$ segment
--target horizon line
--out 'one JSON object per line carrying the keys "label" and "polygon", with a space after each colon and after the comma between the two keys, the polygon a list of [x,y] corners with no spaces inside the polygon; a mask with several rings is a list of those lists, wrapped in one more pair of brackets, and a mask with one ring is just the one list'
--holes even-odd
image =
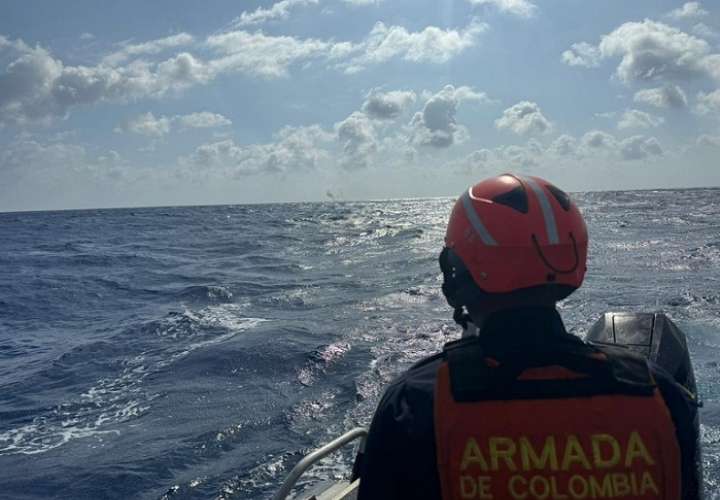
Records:
{"label": "horizon line", "polygon": [[[339,199],[331,198],[320,200],[296,201],[252,202],[224,203],[194,204],[164,205],[135,205],[104,207],[67,208],[26,210],[0,210],[0,215],[9,214],[29,214],[36,213],[111,210],[136,210],[171,208],[190,208],[251,206],[258,205],[310,204],[349,203],[360,203],[419,200],[452,199],[455,195],[444,195],[440,196],[418,196],[359,199]],[[689,186],[689,187],[617,189],[594,189],[578,191],[567,191],[571,194],[598,193],[653,191],[677,191],[711,189],[720,189],[720,186]]]}

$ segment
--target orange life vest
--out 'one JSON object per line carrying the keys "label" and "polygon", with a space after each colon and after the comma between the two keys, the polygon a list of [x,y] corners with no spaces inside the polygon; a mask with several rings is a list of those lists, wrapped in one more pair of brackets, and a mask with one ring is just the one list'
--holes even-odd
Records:
{"label": "orange life vest", "polygon": [[439,368],[436,385],[434,414],[438,467],[444,500],[467,499],[653,499],[678,500],[681,494],[680,452],[672,419],[644,360],[619,349],[591,351],[584,345],[565,352],[523,354],[507,364],[484,356],[478,342],[459,341],[445,346],[446,360]]}

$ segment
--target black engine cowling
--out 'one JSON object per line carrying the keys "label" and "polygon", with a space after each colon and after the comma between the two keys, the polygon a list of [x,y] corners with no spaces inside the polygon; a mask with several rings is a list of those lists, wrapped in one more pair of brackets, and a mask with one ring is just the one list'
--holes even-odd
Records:
{"label": "black engine cowling", "polygon": [[672,374],[676,381],[684,386],[693,394],[697,394],[696,384],[685,335],[672,321],[668,316],[661,312],[645,313],[607,312],[591,327],[587,335],[587,340],[599,344],[623,345],[642,354]]}

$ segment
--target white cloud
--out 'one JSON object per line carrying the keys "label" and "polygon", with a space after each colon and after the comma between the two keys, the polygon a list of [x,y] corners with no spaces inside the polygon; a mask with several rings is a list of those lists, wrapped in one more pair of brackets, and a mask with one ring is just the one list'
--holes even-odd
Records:
{"label": "white cloud", "polygon": [[333,43],[315,39],[300,39],[289,36],[272,36],[266,35],[261,32],[250,33],[245,31],[234,31],[208,37],[205,45],[222,55],[207,64],[212,74],[231,72],[240,72],[252,75],[271,78],[284,77],[288,76],[288,69],[293,64],[328,55],[333,45]]}
{"label": "white cloud", "polygon": [[125,162],[119,153],[113,150],[107,151],[100,155],[90,152],[85,146],[62,142],[50,142],[33,139],[20,139],[5,145],[0,151],[0,176],[5,182],[22,178],[30,178],[48,183],[53,183],[57,180],[62,180],[65,175],[80,175],[87,180],[88,175],[95,176],[107,175],[117,177],[122,176],[121,168],[125,166]]}
{"label": "white cloud", "polygon": [[[0,123],[5,122],[39,120],[45,117],[45,107],[57,108],[51,93],[54,83],[63,73],[63,65],[54,59],[43,49],[38,47],[34,49],[28,48],[23,49],[19,57],[8,65],[5,72],[0,75]],[[10,46],[10,42],[5,42],[4,46]]]}
{"label": "white cloud", "polygon": [[693,19],[703,17],[707,15],[709,12],[702,8],[701,3],[694,1],[685,3],[682,7],[676,9],[668,13],[667,16],[671,18],[676,20],[689,19]]}
{"label": "white cloud", "polygon": [[562,157],[572,156],[576,154],[578,146],[578,142],[576,138],[566,134],[563,134],[555,139],[548,149],[549,152],[555,155]]}
{"label": "white cloud", "polygon": [[159,63],[155,66],[154,71],[150,71],[149,80],[156,80],[155,84],[159,87],[157,94],[162,95],[169,90],[175,90],[184,89],[199,84],[205,84],[217,77],[218,73],[208,64],[187,52],[183,52],[175,56]]}
{"label": "white cloud", "polygon": [[196,148],[195,152],[187,159],[189,163],[199,167],[207,168],[218,167],[234,169],[243,173],[257,173],[261,170],[255,164],[247,165],[252,160],[252,147],[243,146],[236,144],[234,140],[230,139],[204,144]]}
{"label": "white cloud", "polygon": [[486,165],[491,158],[492,154],[491,150],[485,149],[479,149],[481,150],[476,150],[469,154],[466,158],[466,162],[472,167],[478,167]]}
{"label": "white cloud", "polygon": [[445,63],[468,48],[476,45],[479,37],[487,28],[486,24],[473,20],[467,27],[461,30],[452,29],[444,30],[434,26],[429,26],[418,32],[409,32],[406,28],[399,26],[387,26],[381,22],[376,23],[372,30],[364,41],[355,46],[338,44],[334,49],[339,52],[338,57],[353,54],[359,54],[338,65],[348,73],[355,73],[362,70],[371,65],[386,62],[396,58],[412,62]]}
{"label": "white cloud", "polygon": [[687,99],[686,95],[682,89],[675,85],[667,85],[657,88],[644,89],[635,93],[634,98],[635,102],[649,105],[660,108],[682,108],[687,106]]}
{"label": "white cloud", "polygon": [[284,20],[288,18],[291,10],[296,7],[303,7],[309,5],[317,5],[320,0],[281,0],[268,8],[258,7],[255,11],[249,12],[244,12],[237,18],[232,21],[231,25],[235,27],[241,27],[264,23],[273,20]]}
{"label": "white cloud", "polygon": [[519,135],[538,135],[547,133],[553,128],[551,124],[542,113],[539,106],[536,103],[528,101],[521,101],[504,111],[503,116],[495,121],[496,128],[501,129],[508,129]]}
{"label": "white cloud", "polygon": [[601,56],[600,51],[598,48],[586,42],[572,44],[571,48],[563,52],[562,57],[563,62],[571,66],[596,67],[600,65]]}
{"label": "white cloud", "polygon": [[581,139],[581,145],[585,150],[604,149],[615,149],[617,142],[614,136],[605,132],[597,130],[593,130],[584,134]]}
{"label": "white cloud", "polygon": [[703,134],[698,137],[697,142],[697,146],[716,147],[720,147],[720,136],[712,136],[707,134]]}
{"label": "white cloud", "polygon": [[119,165],[124,162],[121,154],[114,150],[109,150],[104,154],[98,156],[97,159],[98,164],[106,166],[115,166]]}
{"label": "white cloud", "polygon": [[125,131],[153,138],[160,138],[170,133],[171,129],[177,126],[182,129],[199,128],[212,128],[232,125],[231,121],[222,115],[209,112],[198,112],[185,115],[178,115],[171,117],[164,116],[156,117],[150,112],[141,115],[130,120],[122,127],[119,127],[115,130],[119,132]]}
{"label": "white cloud", "polygon": [[622,82],[628,83],[635,81],[653,81],[662,79],[677,80],[686,80],[710,73],[709,46],[705,41],[661,23],[646,20],[642,22],[627,22],[611,33],[603,37],[599,46],[602,56],[606,58],[616,56],[622,57],[616,73]]}
{"label": "white cloud", "polygon": [[619,151],[623,160],[642,160],[654,156],[663,156],[663,151],[658,141],[655,137],[649,137],[638,135],[620,141],[619,146]]}
{"label": "white cloud", "polygon": [[720,36],[717,31],[711,28],[703,23],[696,23],[692,28],[692,32],[696,35],[705,38],[717,38]]}
{"label": "white cloud", "polygon": [[17,141],[3,147],[0,151],[0,172],[7,173],[13,173],[18,176],[35,171],[51,169],[62,166],[71,168],[82,164],[86,155],[85,147],[70,144],[58,143],[43,143],[30,139]]}
{"label": "white cloud", "polygon": [[213,128],[227,126],[232,124],[231,120],[220,114],[204,111],[206,112],[197,112],[185,115],[181,115],[174,117],[174,121],[180,124],[181,127],[188,128]]}
{"label": "white cloud", "polygon": [[286,127],[275,136],[276,142],[264,144],[241,145],[230,139],[204,144],[198,147],[190,156],[181,158],[180,163],[193,169],[200,168],[204,170],[219,170],[222,175],[241,176],[265,173],[280,173],[298,170],[307,170],[316,168],[321,162],[328,158],[328,152],[320,146],[334,137],[316,125],[306,127]]}
{"label": "white cloud", "polygon": [[531,153],[536,155],[540,155],[544,154],[545,149],[542,143],[536,139],[533,138],[528,140],[526,147]]}
{"label": "white cloud", "polygon": [[596,158],[598,154],[604,154],[611,158],[615,158],[624,161],[635,161],[662,156],[664,152],[659,142],[655,137],[651,137],[640,135],[633,136],[625,139],[617,139],[612,135],[602,131],[596,130],[592,130],[582,136],[578,150],[580,155],[587,158]]}
{"label": "white cloud", "polygon": [[625,83],[665,80],[680,81],[707,76],[720,79],[720,54],[711,53],[711,48],[707,42],[668,25],[646,19],[642,22],[629,22],[625,23],[612,32],[603,36],[597,48],[585,43],[577,44],[563,54],[563,60],[569,65],[595,66],[600,60],[619,56],[621,60],[616,70],[617,77]]}
{"label": "white cloud", "polygon": [[[583,156],[578,140],[570,135],[564,134],[555,139],[547,148],[537,139],[530,139],[525,145],[519,144],[498,146],[491,150],[487,149],[476,150],[459,160],[449,162],[451,166],[455,166],[457,171],[464,174],[470,174],[479,169],[489,172],[495,172],[509,169],[527,170],[539,166],[557,165],[563,162],[571,161],[576,162],[581,161]],[[608,149],[604,154],[612,156],[612,150]],[[597,152],[593,152],[592,157],[598,157]]]}
{"label": "white cloud", "polygon": [[462,142],[467,138],[467,130],[456,122],[456,116],[459,104],[464,101],[489,102],[487,94],[476,91],[469,87],[463,86],[457,88],[452,85],[446,85],[441,91],[429,97],[424,106],[422,111],[416,113],[409,124],[411,131],[410,139],[413,144],[443,148]]}
{"label": "white cloud", "polygon": [[[578,139],[572,135],[564,134],[557,137],[546,147],[536,139],[531,139],[524,145],[499,146],[491,150],[480,150],[450,164],[460,167],[459,172],[470,173],[474,167],[496,170],[509,168],[518,169],[526,169],[539,166],[562,165],[597,165],[599,161],[608,164],[640,161],[664,156],[664,151],[656,138],[642,135],[638,135],[623,139],[617,138],[611,134],[598,130],[591,130]],[[713,139],[702,138],[705,141]]]}
{"label": "white cloud", "polygon": [[130,120],[124,128],[126,131],[149,137],[162,137],[170,132],[171,120],[166,117],[162,117],[156,118],[150,111],[131,120]]}
{"label": "white cloud", "polygon": [[382,0],[341,0],[345,3],[357,6],[378,5],[384,1]]}
{"label": "white cloud", "polygon": [[196,40],[192,35],[185,33],[181,33],[174,35],[137,44],[124,44],[121,49],[105,57],[103,61],[107,64],[114,66],[141,55],[154,55],[170,49],[193,44]]}
{"label": "white cloud", "polygon": [[608,112],[594,113],[594,116],[598,118],[609,119],[614,118],[618,113],[614,111],[610,111]]}
{"label": "white cloud", "polygon": [[342,150],[341,164],[348,168],[362,168],[368,166],[371,158],[377,151],[378,147],[378,141],[373,123],[365,113],[355,111],[342,122],[335,124],[335,128],[337,135],[337,139],[341,146]]}
{"label": "white cloud", "polygon": [[[260,32],[232,31],[210,36],[202,43],[196,42],[192,35],[184,33],[136,44],[128,44],[104,58],[95,66],[68,66],[41,47],[30,47],[20,40],[12,41],[0,36],[0,47],[11,56],[11,61],[0,74],[0,125],[24,126],[39,122],[47,123],[56,118],[64,118],[73,107],[104,102],[124,102],[147,98],[157,98],[195,86],[209,83],[222,74],[236,73],[265,78],[287,78],[292,66],[320,61],[348,72],[359,71],[370,65],[396,58],[412,62],[443,63],[475,44],[479,36],[488,26],[473,20],[464,30],[444,30],[431,26],[419,32],[411,32],[401,27],[376,24],[371,33],[360,43],[326,41],[317,39],[302,39],[289,36],[271,36]],[[174,49],[189,44],[210,54],[204,59],[186,51],[158,61],[156,56],[166,50]]]}
{"label": "white cloud", "polygon": [[285,77],[291,65],[316,59],[335,62],[336,66],[348,73],[358,72],[374,64],[383,63],[396,58],[411,62],[445,63],[466,49],[475,45],[480,34],[487,29],[487,25],[474,21],[463,30],[443,30],[432,25],[418,32],[410,32],[402,26],[388,26],[381,22],[377,22],[365,39],[358,43],[325,41],[317,39],[300,39],[289,36],[270,36],[261,32],[233,31],[210,36],[205,45],[222,56],[207,63],[210,71],[214,74],[232,71],[270,78]]}
{"label": "white cloud", "polygon": [[88,41],[96,39],[94,34],[87,32],[85,32],[81,34],[79,38],[83,41]]}
{"label": "white cloud", "polygon": [[720,82],[720,54],[713,54],[706,57],[703,62],[705,67],[710,75],[717,81]]}
{"label": "white cloud", "polygon": [[476,150],[465,156],[458,159],[449,161],[447,165],[455,172],[464,175],[478,175],[482,172],[489,172],[496,164],[497,156],[493,150],[483,148]]}
{"label": "white cloud", "polygon": [[527,18],[533,17],[537,10],[537,6],[528,0],[467,0],[474,5],[492,5],[502,12],[515,15],[520,17]]}
{"label": "white cloud", "polygon": [[475,91],[472,87],[466,86],[461,86],[454,89],[454,97],[459,101],[475,101],[479,103],[491,103],[496,102],[489,98],[485,92],[481,92]]}
{"label": "white cloud", "polygon": [[496,156],[505,164],[518,169],[535,166],[539,164],[538,154],[532,145],[525,146],[525,147],[517,145],[510,145],[508,146],[501,146],[495,149]]}
{"label": "white cloud", "polygon": [[40,47],[31,48],[19,41],[12,44],[16,57],[0,75],[0,124],[13,124],[22,126],[36,122],[47,122],[56,117],[64,117],[72,107],[106,101],[125,101],[148,97],[159,97],[169,92],[181,90],[193,85],[208,82],[212,75],[208,74],[204,65],[190,54],[182,53],[165,61],[156,64],[138,60],[121,67],[114,67],[104,64],[93,66],[67,66]]}
{"label": "white cloud", "polygon": [[366,113],[371,118],[384,120],[387,119],[394,119],[398,117],[411,105],[415,102],[417,95],[412,91],[404,91],[400,90],[384,92],[379,89],[374,89],[368,93],[362,107],[362,111]]}
{"label": "white cloud", "polygon": [[720,88],[710,93],[704,93],[700,92],[697,96],[697,102],[696,109],[699,114],[720,113]]}
{"label": "white cloud", "polygon": [[127,101],[150,97],[160,97],[170,92],[209,82],[222,73],[241,72],[254,76],[269,77],[286,76],[290,65],[329,53],[332,47],[330,43],[317,40],[300,40],[290,37],[269,37],[260,33],[233,32],[210,37],[206,44],[219,54],[214,59],[204,61],[185,51],[159,62],[150,62],[139,59],[120,66],[113,65],[131,56],[153,54],[170,47],[189,42],[191,36],[184,34],[125,47],[122,51],[113,54],[96,66],[68,66],[41,47],[30,48],[21,41],[13,42],[3,38],[2,46],[15,52],[15,58],[0,75],[0,124],[26,125],[35,122],[46,122],[56,117],[64,117],[72,107],[106,101]]}
{"label": "white cloud", "polygon": [[634,109],[629,109],[624,112],[618,123],[618,129],[622,130],[632,128],[652,128],[657,127],[664,123],[664,119],[646,112]]}

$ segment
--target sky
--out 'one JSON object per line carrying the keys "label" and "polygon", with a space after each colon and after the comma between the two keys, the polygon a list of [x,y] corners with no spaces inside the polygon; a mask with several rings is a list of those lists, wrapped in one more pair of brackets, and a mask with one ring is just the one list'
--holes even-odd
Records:
{"label": "sky", "polygon": [[3,2],[0,12],[0,211],[455,196],[482,178],[507,172],[541,176],[570,191],[720,186],[720,4],[713,2],[545,0],[260,0],[54,1]]}

